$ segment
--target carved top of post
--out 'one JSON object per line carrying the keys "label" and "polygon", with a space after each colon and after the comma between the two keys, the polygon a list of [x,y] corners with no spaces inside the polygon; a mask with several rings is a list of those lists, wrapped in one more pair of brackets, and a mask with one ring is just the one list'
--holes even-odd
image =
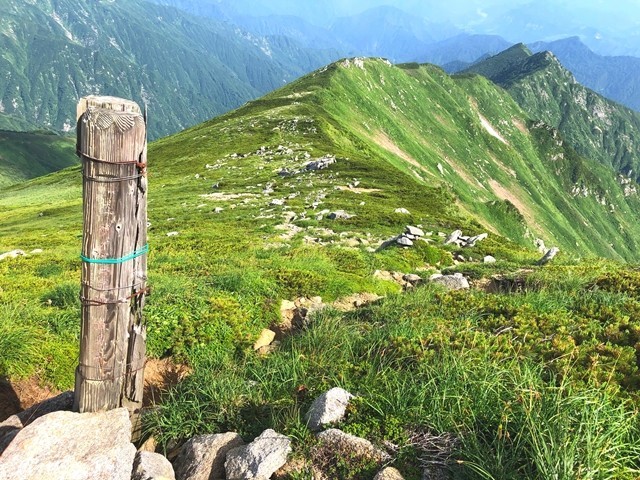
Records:
{"label": "carved top of post", "polygon": [[92,95],[80,98],[77,108],[77,121],[89,108],[100,108],[118,112],[141,114],[141,110],[139,106],[136,102],[130,100],[109,96],[100,96]]}

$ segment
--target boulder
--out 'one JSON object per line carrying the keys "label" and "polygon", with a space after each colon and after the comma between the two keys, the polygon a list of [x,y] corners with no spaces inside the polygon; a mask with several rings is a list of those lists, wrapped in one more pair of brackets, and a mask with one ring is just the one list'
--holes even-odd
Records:
{"label": "boulder", "polygon": [[559,248],[555,247],[550,248],[541,259],[537,261],[536,265],[544,265],[550,262],[559,252]]}
{"label": "boulder", "polygon": [[430,277],[431,282],[440,284],[449,290],[469,289],[470,286],[466,278],[464,278],[461,274],[447,275],[435,274]]}
{"label": "boulder", "polygon": [[17,435],[19,430],[28,425],[37,419],[47,414],[57,411],[69,411],[73,408],[74,395],[73,391],[67,391],[33,406],[23,411],[9,417],[0,424],[0,456],[11,440]]}
{"label": "boulder", "polygon": [[421,237],[425,236],[425,235],[423,230],[417,227],[413,226],[407,226],[405,230],[406,233],[409,234],[413,235],[417,237]]}
{"label": "boulder", "polygon": [[229,451],[244,444],[242,439],[237,433],[231,432],[227,432],[229,433],[201,435],[192,438],[183,445],[178,456],[173,462],[175,474],[177,480],[205,480],[223,478],[225,477],[224,467],[225,457]]}
{"label": "boulder", "polygon": [[410,214],[410,211],[405,208],[396,208],[394,212],[398,214],[403,214],[407,215]]}
{"label": "boulder", "polygon": [[14,259],[20,256],[24,256],[27,254],[22,250],[17,249],[1,254],[0,255],[0,261],[4,260],[8,258]]}
{"label": "boulder", "polygon": [[354,215],[348,213],[343,210],[336,210],[338,211],[331,212],[328,216],[328,218],[333,220],[340,219],[349,219],[353,217]]}
{"label": "boulder", "polygon": [[20,431],[5,450],[0,463],[0,477],[4,480],[84,480],[90,478],[94,480],[130,480],[136,450],[131,441],[131,424],[126,407],[106,412],[94,413],[77,413],[62,411],[50,413],[37,419]]}
{"label": "boulder", "polygon": [[475,246],[476,243],[485,239],[488,237],[488,233],[482,233],[484,234],[477,235],[469,238],[464,241],[467,243],[463,246],[467,247],[471,247]]}
{"label": "boulder", "polygon": [[288,456],[291,451],[291,441],[287,436],[279,434],[271,429],[267,429],[251,443],[243,447],[239,447],[229,451],[225,464],[226,476],[226,480],[238,480],[262,478],[267,479],[271,477],[275,471],[285,465]]}
{"label": "boulder", "polygon": [[325,425],[341,421],[344,418],[349,401],[353,398],[352,394],[342,388],[336,387],[324,393],[315,399],[305,417],[308,427],[313,431],[320,431]]}
{"label": "boulder", "polygon": [[329,429],[317,434],[318,440],[323,444],[329,446],[341,454],[347,453],[351,455],[372,460],[378,462],[388,461],[391,457],[384,451],[373,445],[370,441],[344,432],[338,429]]}
{"label": "boulder", "polygon": [[462,234],[462,230],[455,230],[446,238],[444,244],[446,245],[450,244],[457,243],[457,241]]}
{"label": "boulder", "polygon": [[268,329],[263,329],[258,339],[254,342],[253,349],[258,350],[271,344],[276,337],[276,332]]}
{"label": "boulder", "polygon": [[396,239],[396,243],[399,245],[408,247],[413,246],[414,242],[409,238],[403,235]]}
{"label": "boulder", "polygon": [[496,260],[493,256],[489,255],[488,255],[484,257],[483,262],[486,263],[495,263],[496,261]]}
{"label": "boulder", "polygon": [[414,274],[406,274],[404,275],[403,276],[403,280],[410,284],[415,286],[422,282],[422,278],[418,275]]}
{"label": "boulder", "polygon": [[134,459],[133,470],[131,480],[175,480],[175,476],[173,467],[169,461],[162,455],[157,453],[145,451],[138,451]]}
{"label": "boulder", "polygon": [[380,471],[376,474],[373,480],[404,480],[404,478],[398,470],[392,467],[386,467]]}

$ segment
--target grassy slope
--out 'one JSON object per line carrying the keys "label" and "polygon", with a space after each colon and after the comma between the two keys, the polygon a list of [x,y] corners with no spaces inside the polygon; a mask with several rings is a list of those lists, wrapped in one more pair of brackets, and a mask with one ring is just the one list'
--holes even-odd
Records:
{"label": "grassy slope", "polygon": [[[149,352],[155,356],[170,354],[196,368],[194,376],[173,392],[148,425],[165,442],[208,431],[238,430],[248,438],[267,425],[293,436],[297,456],[319,452],[301,417],[315,395],[336,384],[362,395],[344,428],[355,434],[400,445],[398,466],[407,478],[421,478],[416,459],[424,453],[409,438],[418,432],[451,433],[463,440],[447,462],[463,478],[550,478],[564,470],[565,478],[577,478],[583,469],[613,472],[611,478],[632,478],[638,437],[633,407],[615,397],[619,387],[632,394],[637,385],[637,272],[602,262],[542,269],[529,279],[523,293],[448,294],[429,286],[409,296],[396,295],[400,287],[372,277],[377,268],[429,275],[419,268],[447,268],[456,249],[435,245],[372,252],[365,248],[398,233],[410,222],[435,232],[461,228],[472,235],[484,230],[477,219],[491,218],[493,227],[520,241],[525,229],[520,215],[507,204],[497,202],[487,187],[490,178],[518,191],[544,233],[549,225],[563,227],[562,234],[597,251],[599,239],[589,240],[570,219],[570,213],[598,221],[602,208],[591,196],[573,199],[567,194],[576,183],[607,175],[559,146],[552,130],[531,127],[523,134],[511,118],[526,119],[510,97],[483,80],[465,78],[453,80],[431,67],[400,69],[379,61],[366,61],[366,69],[334,65],[225,116],[153,143],[149,149],[150,282],[154,288],[145,310],[149,328]],[[77,356],[79,256],[81,233],[81,175],[78,166],[5,189],[0,197],[0,250],[43,248],[45,252],[0,263],[0,333],[0,374],[22,376],[36,373],[58,386],[70,386]],[[280,300],[320,294],[326,302],[353,292],[373,292],[388,296],[385,302],[346,316],[327,311],[299,336],[288,338],[277,353],[262,359],[247,348],[262,328],[278,319]],[[498,264],[466,263],[457,267],[473,279],[532,266],[539,255],[493,233],[483,244],[459,253],[478,259],[489,253],[498,258]],[[330,478],[371,478],[373,466],[348,463],[324,466]],[[338,161],[326,170],[279,177],[281,169],[296,170],[324,154],[334,154]],[[485,132],[470,98],[512,146],[507,146]],[[347,220],[315,219],[316,213],[340,207],[357,216]],[[294,236],[283,239],[284,215],[297,214]],[[467,184],[453,167],[479,179]],[[453,191],[475,218],[460,212]],[[201,196],[210,194],[245,195],[226,199]],[[341,189],[356,179],[363,190]],[[549,159],[560,150],[565,156],[554,161],[550,174]],[[546,213],[533,204],[544,196]],[[398,207],[408,208],[410,215],[395,214]],[[544,448],[550,441],[556,446],[550,455]],[[564,435],[579,427],[582,435]],[[304,236],[327,242],[305,241]]]}
{"label": "grassy slope", "polygon": [[563,136],[578,152],[638,181],[639,177],[640,157],[637,146],[640,142],[640,114],[603,97],[578,83],[570,72],[564,68],[553,54],[544,51],[534,55],[525,47],[517,45],[466,70],[481,74],[507,89],[516,101],[532,118],[541,120],[559,130]]}
{"label": "grassy slope", "polygon": [[62,137],[53,133],[17,132],[0,130],[0,188],[29,179],[44,175],[77,164],[78,160],[75,154],[75,141],[70,138]]}

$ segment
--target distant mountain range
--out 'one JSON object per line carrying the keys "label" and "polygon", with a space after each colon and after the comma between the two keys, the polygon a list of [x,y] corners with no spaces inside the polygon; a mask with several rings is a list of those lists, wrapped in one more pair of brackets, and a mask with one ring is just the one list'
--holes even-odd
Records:
{"label": "distant mountain range", "polygon": [[105,1],[75,0],[44,0],[36,2],[4,2],[0,4],[0,71],[0,111],[34,124],[61,131],[71,131],[75,126],[76,101],[83,95],[100,93],[128,97],[149,105],[151,139],[171,133],[240,105],[250,99],[274,89],[331,59],[332,55],[317,49],[307,49],[289,38],[279,36],[263,37],[254,36],[222,22],[193,17],[174,9],[136,0]]}

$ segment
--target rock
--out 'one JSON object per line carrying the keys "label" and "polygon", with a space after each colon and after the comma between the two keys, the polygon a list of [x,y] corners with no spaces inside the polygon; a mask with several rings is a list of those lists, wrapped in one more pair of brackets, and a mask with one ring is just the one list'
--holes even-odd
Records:
{"label": "rock", "polygon": [[390,456],[384,451],[374,446],[370,441],[344,432],[338,429],[329,429],[317,434],[317,438],[324,444],[341,453],[346,453],[380,462],[389,460]]}
{"label": "rock", "polygon": [[464,278],[461,274],[457,275],[446,275],[436,274],[431,276],[430,280],[434,283],[437,283],[445,286],[449,290],[469,289],[470,286],[466,278]]}
{"label": "rock", "polygon": [[333,220],[340,219],[349,219],[353,217],[354,215],[348,213],[343,210],[336,210],[338,211],[331,212],[328,216],[328,218]]}
{"label": "rock", "polygon": [[29,252],[31,254],[39,254],[43,253],[43,249],[37,248]]}
{"label": "rock", "polygon": [[17,249],[1,254],[0,255],[0,261],[4,260],[8,258],[12,259],[16,258],[20,256],[24,256],[27,254],[22,250]]}
{"label": "rock", "polygon": [[416,285],[422,282],[422,278],[418,275],[414,274],[406,274],[403,276],[403,280],[415,286]]}
{"label": "rock", "polygon": [[414,242],[410,239],[403,235],[396,239],[396,243],[399,245],[408,247],[413,246]]}
{"label": "rock", "polygon": [[179,235],[179,232],[175,231],[171,231],[173,232],[169,232],[165,235],[168,237],[171,237]]}
{"label": "rock", "polygon": [[226,477],[227,480],[239,480],[259,478],[267,479],[271,477],[273,473],[284,465],[291,450],[291,441],[287,436],[279,434],[271,429],[267,429],[258,437],[252,442],[246,446],[233,449],[227,454],[227,458],[225,463]]}
{"label": "rock", "polygon": [[336,162],[336,158],[331,155],[325,155],[325,156],[315,161],[309,162],[305,167],[306,170],[311,171],[319,170],[327,168],[332,164]]}
{"label": "rock", "polygon": [[154,436],[151,436],[148,438],[139,446],[138,451],[139,452],[143,451],[148,452],[155,452],[158,446],[158,442]]}
{"label": "rock", "polygon": [[262,348],[271,344],[275,338],[277,334],[273,331],[268,329],[263,329],[259,337],[255,342],[253,346],[253,350],[258,350]]}
{"label": "rock", "polygon": [[386,467],[380,471],[376,474],[373,480],[404,480],[404,478],[398,470],[392,467]]}
{"label": "rock", "polygon": [[557,247],[552,247],[552,248],[548,250],[542,258],[535,263],[538,265],[544,265],[550,262],[559,252],[559,248]]}
{"label": "rock", "polygon": [[406,233],[417,237],[421,237],[425,236],[423,230],[414,226],[407,226],[405,230]]}
{"label": "rock", "polygon": [[0,455],[10,442],[22,428],[30,424],[37,419],[43,416],[56,411],[69,411],[73,408],[74,395],[73,391],[67,391],[33,406],[8,418],[0,424]]}
{"label": "rock", "polygon": [[344,418],[348,404],[353,395],[347,391],[339,387],[335,387],[324,393],[315,399],[305,417],[308,427],[313,431],[319,431],[325,425],[341,421]]}
{"label": "rock", "polygon": [[394,212],[398,214],[404,214],[409,215],[410,213],[410,211],[405,208],[396,208]]}
{"label": "rock", "polygon": [[163,455],[156,453],[144,451],[140,451],[136,455],[134,460],[133,469],[131,480],[175,480],[175,476],[173,467],[171,464]]}
{"label": "rock", "polygon": [[539,252],[544,254],[545,253],[547,252],[547,248],[546,248],[544,240],[539,238],[537,238],[534,240],[534,244],[537,248]]}
{"label": "rock", "polygon": [[219,214],[224,210],[222,207],[217,207],[214,209],[214,213]]}
{"label": "rock", "polygon": [[225,476],[224,466],[225,458],[230,450],[237,448],[244,444],[242,439],[237,433],[231,432],[227,432],[229,433],[201,435],[192,438],[183,445],[178,456],[173,462],[176,478],[178,480],[204,480],[224,478]]}
{"label": "rock", "polygon": [[270,205],[275,206],[281,206],[285,203],[283,199],[273,199],[270,203]]}
{"label": "rock", "polygon": [[471,237],[468,239],[466,241],[465,247],[471,247],[475,246],[476,243],[485,239],[489,236],[488,235],[487,233],[485,233]]}
{"label": "rock", "polygon": [[90,478],[94,480],[130,480],[133,461],[137,450],[131,442],[131,424],[126,407],[106,412],[96,413],[77,413],[62,411],[51,413],[37,419],[20,431],[5,450],[0,463],[0,477],[4,480],[84,480]]}
{"label": "rock", "polygon": [[496,260],[493,256],[489,255],[485,256],[483,259],[484,264],[485,263],[495,263],[496,261]]}
{"label": "rock", "polygon": [[455,230],[446,238],[444,244],[446,245],[455,243],[462,234],[462,230]]}

